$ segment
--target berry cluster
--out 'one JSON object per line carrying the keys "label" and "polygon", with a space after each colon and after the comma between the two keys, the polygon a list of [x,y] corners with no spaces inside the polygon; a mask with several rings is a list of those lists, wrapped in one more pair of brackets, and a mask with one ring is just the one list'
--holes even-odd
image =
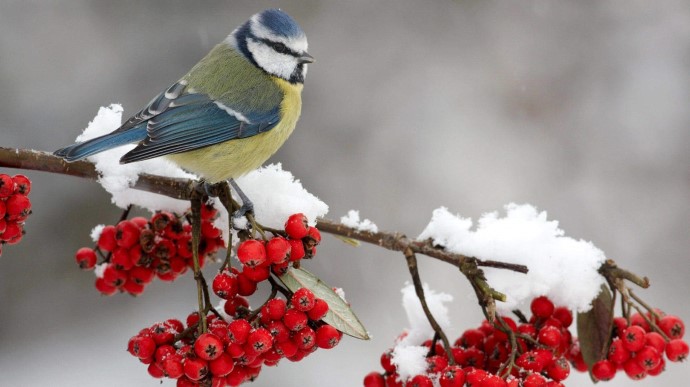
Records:
{"label": "berry cluster", "polygon": [[[155,276],[164,281],[172,281],[193,267],[191,226],[186,217],[163,211],[154,213],[151,218],[137,217],[104,227],[101,231],[95,248],[83,247],[76,252],[76,260],[81,268],[86,270],[95,268],[99,254],[103,259],[97,271],[96,289],[104,295],[112,295],[118,290],[134,295],[140,295]],[[221,237],[221,231],[213,225],[213,220],[218,214],[211,204],[202,205],[201,241],[199,247],[199,263],[203,266],[206,257],[215,253],[224,243]]]}
{"label": "berry cluster", "polygon": [[[664,353],[669,361],[676,362],[685,360],[688,356],[689,348],[687,343],[682,340],[685,329],[683,321],[678,316],[666,315],[658,310],[653,313],[647,313],[644,317],[638,313],[632,315],[629,321],[623,317],[614,318],[614,338],[610,344],[607,358],[599,361],[593,365],[592,372],[593,377],[598,380],[611,380],[618,371],[623,371],[630,378],[634,380],[640,380],[646,377],[659,375],[665,368]],[[579,366],[586,371],[586,367]]]}
{"label": "berry cluster", "polygon": [[[562,382],[570,374],[569,355],[574,340],[568,329],[573,320],[572,312],[564,307],[556,307],[547,297],[538,297],[531,302],[532,318],[519,324],[509,317],[498,317],[495,325],[485,320],[477,329],[466,330],[454,343],[451,349],[454,364],[450,364],[449,359],[441,343],[429,340],[422,345],[429,348],[426,372],[404,381],[400,380],[396,366],[392,361],[393,350],[385,351],[380,358],[384,373],[372,372],[365,377],[363,386],[370,387],[430,387],[434,385],[445,387],[479,386],[484,387],[538,387],[552,387],[563,386]],[[511,342],[517,344],[515,349]]]}
{"label": "berry cluster", "polygon": [[295,292],[288,302],[280,298],[272,298],[263,305],[258,314],[247,314],[243,317],[237,317],[229,322],[213,314],[207,316],[208,332],[198,333],[199,315],[195,311],[187,319],[187,329],[177,320],[168,320],[141,331],[129,340],[128,351],[147,365],[150,375],[156,378],[168,377],[177,380],[177,386],[236,386],[255,379],[259,374],[263,365],[276,366],[283,357],[295,363],[319,348],[330,349],[339,343],[342,333],[320,320],[327,314],[328,306],[324,301],[314,297],[313,293],[305,287]]}
{"label": "berry cluster", "polygon": [[[342,333],[322,320],[330,309],[327,302],[317,297],[308,288],[301,288],[292,293],[275,282],[271,282],[273,294],[258,310],[251,312],[247,298],[256,291],[258,283],[268,280],[272,274],[283,275],[291,264],[298,264],[303,257],[312,257],[321,238],[318,229],[308,226],[306,217],[302,214],[294,214],[286,221],[284,237],[277,235],[266,242],[250,239],[241,242],[237,249],[237,256],[242,265],[241,270],[234,268],[221,270],[212,281],[213,292],[223,300],[224,317],[211,308],[212,313],[206,316],[206,326],[197,312],[190,314],[185,325],[175,319],[154,324],[129,340],[128,351],[147,365],[150,375],[157,378],[166,377],[176,379],[178,386],[236,386],[257,378],[263,365],[275,367],[283,357],[296,363],[319,348],[329,349],[335,347],[342,337]],[[278,291],[286,295],[286,299],[276,297]]]}
{"label": "berry cluster", "polygon": [[24,222],[31,212],[31,204],[28,195],[31,189],[31,182],[25,175],[16,175],[11,177],[5,174],[0,174],[0,256],[2,253],[2,244],[15,244],[19,243],[24,233]]}
{"label": "berry cluster", "polygon": [[[314,227],[308,226],[306,218],[302,213],[291,215],[285,224],[285,233],[288,237],[275,236],[266,242],[250,239],[241,242],[237,249],[237,257],[242,265],[240,270],[234,268],[230,271],[225,270],[217,275],[213,281],[213,290],[220,297],[227,300],[225,309],[234,311],[234,305],[239,304],[247,306],[247,301],[243,297],[250,296],[256,291],[258,283],[267,280],[272,272],[278,276],[285,274],[290,264],[298,264],[302,258],[312,258],[316,253],[316,247],[321,239],[319,231]],[[228,312],[229,316],[235,313]]]}

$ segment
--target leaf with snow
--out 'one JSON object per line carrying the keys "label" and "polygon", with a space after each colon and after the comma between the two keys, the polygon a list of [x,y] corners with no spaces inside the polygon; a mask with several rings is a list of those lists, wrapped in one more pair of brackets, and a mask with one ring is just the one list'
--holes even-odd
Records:
{"label": "leaf with snow", "polygon": [[370,340],[366,329],[359,320],[350,307],[333,289],[313,274],[301,268],[290,268],[287,273],[279,277],[281,281],[287,288],[294,292],[301,288],[306,288],[312,291],[316,297],[320,298],[327,302],[329,310],[323,321],[331,325],[343,333],[359,339]]}

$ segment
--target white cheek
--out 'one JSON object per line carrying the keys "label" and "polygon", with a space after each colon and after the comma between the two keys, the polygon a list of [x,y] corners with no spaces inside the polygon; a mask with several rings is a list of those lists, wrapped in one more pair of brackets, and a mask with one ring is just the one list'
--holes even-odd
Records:
{"label": "white cheek", "polygon": [[277,53],[272,49],[264,44],[257,42],[252,39],[247,39],[247,47],[252,54],[255,60],[260,67],[269,73],[285,79],[289,79],[294,69],[298,63],[296,58],[290,55]]}

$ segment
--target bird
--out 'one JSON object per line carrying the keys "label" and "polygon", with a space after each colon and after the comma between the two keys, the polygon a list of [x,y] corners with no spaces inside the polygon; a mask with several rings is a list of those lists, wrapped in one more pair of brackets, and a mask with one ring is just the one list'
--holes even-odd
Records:
{"label": "bird", "polygon": [[257,13],[233,31],[204,57],[185,75],[151,100],[146,106],[111,133],[57,150],[53,153],[69,163],[114,148],[133,143],[137,146],[123,155],[119,162],[123,164],[160,157],[167,158],[183,169],[198,176],[207,184],[229,181],[242,197],[244,207],[246,197],[233,180],[259,167],[280,148],[293,131],[301,114],[301,95],[308,67],[315,59],[307,52],[308,42],[304,32],[294,19],[282,10],[273,8]]}

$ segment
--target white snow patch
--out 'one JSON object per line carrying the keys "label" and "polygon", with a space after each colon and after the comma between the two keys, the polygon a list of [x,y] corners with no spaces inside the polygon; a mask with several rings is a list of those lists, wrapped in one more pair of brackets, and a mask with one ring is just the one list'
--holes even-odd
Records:
{"label": "white snow patch", "polygon": [[93,228],[90,235],[91,239],[95,242],[99,242],[98,241],[103,229],[105,228],[105,225],[103,224],[99,224]]}
{"label": "white snow patch", "polygon": [[[112,195],[112,202],[117,206],[123,209],[132,204],[154,211],[159,210],[169,210],[181,213],[189,207],[188,201],[178,200],[165,196],[130,188],[137,182],[140,173],[144,173],[179,178],[196,179],[196,176],[188,173],[164,158],[158,158],[125,164],[120,164],[119,160],[126,153],[135,147],[134,143],[99,153],[87,158],[94,163],[97,170],[101,176],[98,180],[105,190]],[[123,107],[118,104],[113,104],[108,107],[101,107],[97,115],[80,136],[76,137],[79,143],[111,132],[121,126]]]}
{"label": "white snow patch", "polygon": [[347,215],[340,218],[341,223],[346,226],[361,231],[374,233],[378,232],[378,227],[372,221],[368,219],[360,220],[359,210],[349,210]]}
{"label": "white snow patch", "polygon": [[94,273],[97,278],[102,278],[105,270],[108,266],[108,263],[104,263],[98,264],[94,267]]}
{"label": "white snow patch", "polygon": [[497,303],[498,310],[505,313],[515,309],[528,309],[530,301],[537,296],[546,295],[556,304],[581,312],[591,309],[591,300],[597,295],[604,280],[597,270],[605,260],[605,254],[590,242],[566,237],[555,220],[548,220],[546,211],[539,212],[534,206],[511,204],[505,206],[506,216],[501,218],[497,212],[486,213],[478,220],[476,229],[472,230],[473,220],[451,214],[445,207],[434,211],[430,222],[419,236],[419,240],[432,239],[434,244],[442,245],[449,251],[486,260],[492,260],[525,265],[530,269],[527,275],[506,270],[489,268],[483,268],[490,285],[507,296],[507,301]]}
{"label": "white snow patch", "polygon": [[[402,301],[409,323],[409,329],[405,331],[405,335],[397,341],[392,354],[392,362],[397,366],[397,371],[403,380],[419,374],[425,374],[427,364],[426,359],[429,349],[421,344],[432,337],[434,332],[425,315],[413,285],[408,283],[401,291],[403,295]],[[425,298],[432,314],[443,330],[448,330],[450,326],[450,320],[446,303],[452,302],[453,296],[431,290],[426,283],[423,286]]]}

